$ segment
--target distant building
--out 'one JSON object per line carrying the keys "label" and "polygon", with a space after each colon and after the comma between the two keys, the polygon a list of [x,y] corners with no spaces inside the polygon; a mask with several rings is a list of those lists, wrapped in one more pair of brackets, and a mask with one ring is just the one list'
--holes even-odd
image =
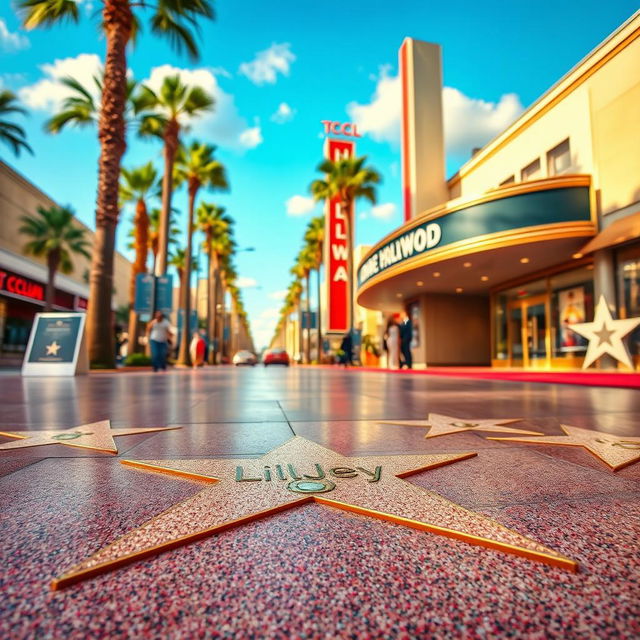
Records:
{"label": "distant building", "polygon": [[[35,314],[43,310],[47,275],[47,269],[44,259],[23,255],[22,249],[28,239],[18,232],[22,216],[35,214],[38,206],[47,208],[59,205],[4,162],[0,162],[0,363],[6,364],[21,361]],[[82,311],[87,309],[89,290],[88,280],[90,261],[83,256],[73,255],[72,259],[74,270],[68,275],[57,273],[55,283],[56,287],[55,310]],[[132,265],[123,255],[116,253],[114,267],[114,289],[112,306],[114,310],[129,303],[129,282]],[[91,243],[95,234],[77,219],[77,226],[87,229],[87,240]]]}
{"label": "distant building", "polygon": [[[548,90],[509,127],[470,158],[453,177],[445,181],[440,47],[408,38],[399,50],[402,85],[402,169],[405,223],[371,248],[358,263],[357,300],[361,306],[389,313],[405,309],[413,319],[419,335],[413,351],[417,365],[485,365],[547,369],[581,367],[586,349],[586,341],[570,330],[570,324],[593,320],[594,305],[602,294],[618,317],[640,317],[640,33],[640,13],[636,13]],[[628,338],[636,369],[640,364],[640,328]]]}

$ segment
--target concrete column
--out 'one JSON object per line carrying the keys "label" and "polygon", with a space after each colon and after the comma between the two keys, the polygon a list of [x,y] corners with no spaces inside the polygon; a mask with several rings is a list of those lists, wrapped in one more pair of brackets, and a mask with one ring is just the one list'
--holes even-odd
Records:
{"label": "concrete column", "polygon": [[[594,253],[594,303],[597,305],[601,295],[604,295],[609,309],[616,318],[617,316],[616,283],[615,264],[613,251],[610,249],[602,249]],[[609,355],[604,355],[599,360],[599,368],[604,369],[617,369],[617,361]]]}

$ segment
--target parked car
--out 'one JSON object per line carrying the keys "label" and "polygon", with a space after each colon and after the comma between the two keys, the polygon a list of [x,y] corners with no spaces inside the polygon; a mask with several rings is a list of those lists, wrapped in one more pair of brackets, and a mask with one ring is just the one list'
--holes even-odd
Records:
{"label": "parked car", "polygon": [[245,350],[241,350],[234,355],[232,360],[233,364],[237,366],[244,365],[255,366],[257,362],[257,358],[252,352]]}
{"label": "parked car", "polygon": [[280,348],[272,349],[266,351],[263,357],[263,363],[265,367],[269,365],[275,364],[279,364],[289,366],[290,362],[290,358],[285,350]]}

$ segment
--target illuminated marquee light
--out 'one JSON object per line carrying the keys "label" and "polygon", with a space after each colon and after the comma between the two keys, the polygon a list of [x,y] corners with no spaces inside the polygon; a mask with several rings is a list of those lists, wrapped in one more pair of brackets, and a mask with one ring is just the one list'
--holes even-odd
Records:
{"label": "illuminated marquee light", "polygon": [[442,237],[442,233],[440,225],[436,223],[429,223],[418,227],[377,251],[364,262],[359,272],[359,283],[361,284],[384,269],[392,265],[421,253],[438,245]]}

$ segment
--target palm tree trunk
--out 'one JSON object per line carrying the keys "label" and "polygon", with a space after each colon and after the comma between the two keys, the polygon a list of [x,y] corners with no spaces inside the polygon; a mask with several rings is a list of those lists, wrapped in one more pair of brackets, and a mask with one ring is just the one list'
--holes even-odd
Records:
{"label": "palm tree trunk", "polygon": [[107,45],[99,124],[100,151],[96,216],[96,228],[90,274],[90,287],[87,317],[87,334],[90,362],[105,367],[115,367],[115,349],[112,316],[113,270],[116,226],[119,212],[118,201],[121,158],[126,149],[126,135],[124,114],[127,94],[127,77],[126,46],[131,34],[132,16],[129,0],[105,0],[102,16]]}
{"label": "palm tree trunk", "polygon": [[210,298],[209,311],[209,324],[208,328],[209,344],[209,363],[213,365],[217,364],[218,343],[217,326],[217,308],[218,298],[219,278],[218,255],[213,249],[212,244],[210,244],[210,262],[209,267],[210,271],[209,276],[210,280],[209,285],[209,294]]}
{"label": "palm tree trunk", "polygon": [[224,279],[224,273],[222,272],[219,279],[219,293],[220,297],[221,313],[219,331],[219,349],[221,360],[221,364],[226,352],[225,334],[226,320],[226,300],[225,302],[226,295]]}
{"label": "palm tree trunk", "polygon": [[143,199],[138,199],[136,206],[136,212],[134,220],[135,236],[135,261],[131,273],[129,296],[130,311],[129,315],[128,336],[128,354],[136,353],[141,351],[141,345],[139,345],[139,322],[138,315],[134,309],[136,288],[136,279],[138,274],[146,272],[146,267],[148,247],[148,229],[149,221],[145,203]]}
{"label": "palm tree trunk", "polygon": [[173,169],[179,141],[179,125],[176,120],[171,119],[167,124],[167,128],[164,135],[164,147],[163,151],[164,163],[164,170],[162,188],[162,203],[159,224],[159,243],[158,254],[155,266],[155,275],[164,275],[167,270],[172,193],[173,185]]}
{"label": "palm tree trunk", "polygon": [[184,311],[183,324],[178,358],[177,364],[183,366],[191,366],[190,349],[189,350],[191,334],[190,325],[191,297],[191,290],[190,283],[191,279],[192,253],[192,238],[193,216],[195,200],[199,185],[191,183],[189,187],[188,220],[187,231],[187,242],[185,254],[185,264],[183,276],[183,288],[181,300],[181,307]]}
{"label": "palm tree trunk", "polygon": [[44,312],[51,312],[53,309],[53,305],[55,301],[55,277],[60,261],[60,253],[59,249],[55,249],[47,254],[48,275],[45,296],[45,305]]}
{"label": "palm tree trunk", "polygon": [[302,300],[301,295],[297,305],[298,319],[298,345],[297,345],[299,357],[300,362],[302,362],[304,349],[303,344],[302,321]]}
{"label": "palm tree trunk", "polygon": [[317,271],[317,312],[318,316],[317,325],[317,337],[318,343],[317,348],[318,360],[318,364],[322,363],[323,350],[322,339],[322,333],[321,326],[322,322],[321,317],[321,264],[319,264]]}
{"label": "palm tree trunk", "polygon": [[306,271],[306,311],[308,327],[307,326],[306,347],[305,359],[307,364],[310,364],[311,360],[311,327],[310,304],[310,271]]}

